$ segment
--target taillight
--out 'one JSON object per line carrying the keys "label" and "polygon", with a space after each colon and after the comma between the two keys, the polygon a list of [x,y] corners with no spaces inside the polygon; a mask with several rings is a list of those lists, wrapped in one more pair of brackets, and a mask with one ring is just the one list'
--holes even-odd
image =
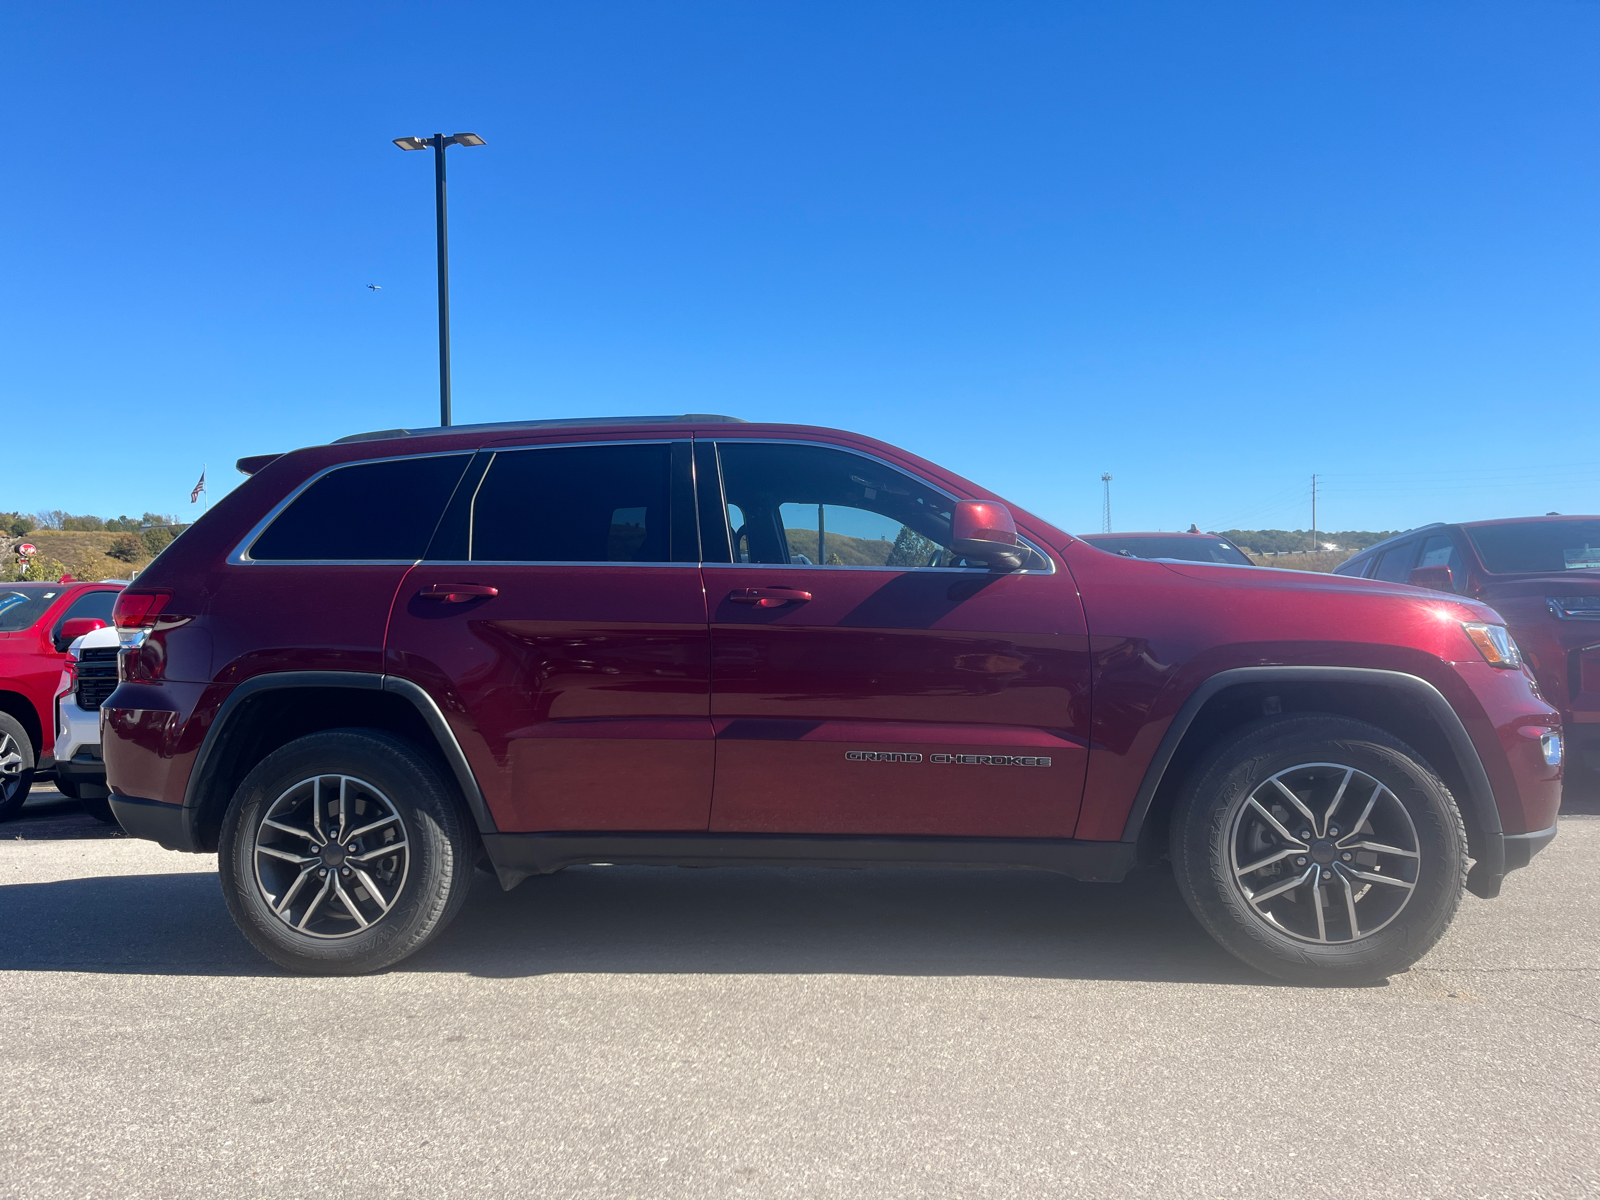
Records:
{"label": "taillight", "polygon": [[113,623],[118,630],[132,630],[152,627],[157,618],[171,600],[171,592],[166,590],[125,590],[118,595],[113,608]]}

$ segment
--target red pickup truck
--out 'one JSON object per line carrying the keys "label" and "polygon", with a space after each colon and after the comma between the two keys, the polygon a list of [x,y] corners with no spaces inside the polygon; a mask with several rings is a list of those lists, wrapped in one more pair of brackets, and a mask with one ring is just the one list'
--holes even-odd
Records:
{"label": "red pickup truck", "polygon": [[460,908],[476,861],[507,885],[572,864],[1009,866],[1115,882],[1140,861],[1168,861],[1199,922],[1240,959],[1288,979],[1350,982],[1405,969],[1443,934],[1466,887],[1486,898],[1554,836],[1562,782],[1562,731],[1496,612],[1473,600],[1394,584],[1211,562],[1155,561],[1109,553],[1008,505],[979,486],[895,447],[843,431],[692,416],[392,430],[239,464],[251,477],[173,544],[117,601],[122,681],[103,706],[103,745],[114,813],[127,831],[182,850],[217,850],[224,896],[241,930],[264,954],[295,970],[340,974],[384,968],[428,942]]}
{"label": "red pickup truck", "polygon": [[54,583],[0,583],[0,820],[14,815],[22,807],[35,778],[50,778],[55,764],[52,755],[57,729],[54,705],[68,646],[74,638],[110,623],[114,601],[123,584],[111,582],[92,583],[70,582]]}

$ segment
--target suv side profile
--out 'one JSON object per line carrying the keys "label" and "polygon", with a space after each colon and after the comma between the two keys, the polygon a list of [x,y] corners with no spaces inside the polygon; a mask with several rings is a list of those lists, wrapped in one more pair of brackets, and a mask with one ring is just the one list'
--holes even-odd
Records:
{"label": "suv side profile", "polygon": [[1476,599],[1497,609],[1524,653],[1544,696],[1559,710],[1570,748],[1570,765],[1600,773],[1600,516],[1548,516],[1423,526],[1377,544],[1341,564],[1335,573],[1357,577],[1404,581]]}
{"label": "suv side profile", "polygon": [[251,477],[190,529],[117,602],[121,683],[103,706],[103,747],[114,812],[126,830],[179,850],[217,850],[224,896],[240,929],[262,953],[294,971],[344,974],[382,969],[429,942],[460,908],[476,861],[508,886],[574,864],[1007,866],[1113,882],[1164,853],[1201,924],[1240,959],[1288,980],[1351,982],[1403,970],[1443,935],[1466,887],[1487,898],[1554,835],[1561,784],[1560,727],[1494,613],[1474,602],[1354,579],[1107,554],[903,449],[842,431],[691,416],[523,423],[370,434],[239,464]]}

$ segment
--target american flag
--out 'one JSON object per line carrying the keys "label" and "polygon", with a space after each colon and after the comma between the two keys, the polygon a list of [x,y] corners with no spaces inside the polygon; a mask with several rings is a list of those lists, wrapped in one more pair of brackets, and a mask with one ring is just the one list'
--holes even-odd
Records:
{"label": "american flag", "polygon": [[201,476],[191,493],[191,504],[198,502],[200,496],[205,490],[205,472],[203,468]]}

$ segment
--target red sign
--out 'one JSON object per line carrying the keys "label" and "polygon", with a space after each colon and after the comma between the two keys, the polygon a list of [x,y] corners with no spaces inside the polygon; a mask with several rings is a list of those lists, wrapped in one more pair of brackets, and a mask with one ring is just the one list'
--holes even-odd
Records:
{"label": "red sign", "polygon": [[37,552],[37,547],[28,543],[23,543],[17,547],[17,553],[24,557],[33,557]]}

